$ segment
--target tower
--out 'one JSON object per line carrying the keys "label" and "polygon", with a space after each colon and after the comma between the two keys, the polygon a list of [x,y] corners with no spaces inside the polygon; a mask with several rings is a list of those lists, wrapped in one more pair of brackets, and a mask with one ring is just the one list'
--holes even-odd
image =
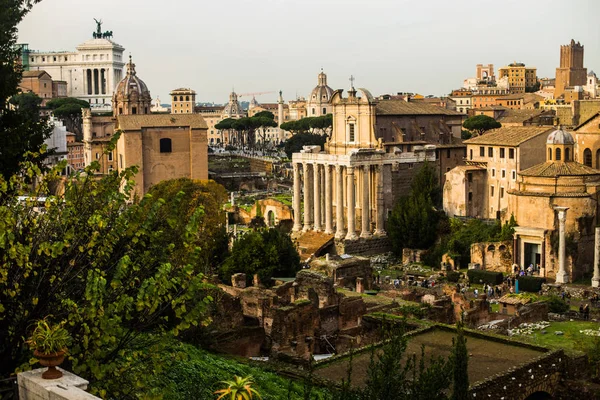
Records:
{"label": "tower", "polygon": [[279,93],[278,104],[278,138],[280,143],[285,140],[284,133],[282,129],[280,127],[281,125],[284,121],[284,101],[282,96],[282,92],[280,89]]}
{"label": "tower", "polygon": [[558,98],[563,95],[566,89],[575,86],[586,86],[587,70],[584,66],[584,46],[572,39],[569,45],[561,45],[560,50],[560,66],[556,70],[555,92],[553,97]]}

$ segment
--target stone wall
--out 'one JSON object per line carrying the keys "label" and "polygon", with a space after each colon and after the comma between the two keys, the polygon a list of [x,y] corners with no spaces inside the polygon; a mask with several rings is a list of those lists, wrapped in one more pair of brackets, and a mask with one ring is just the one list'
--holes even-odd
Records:
{"label": "stone wall", "polygon": [[360,238],[356,240],[336,240],[335,243],[337,255],[338,254],[367,255],[372,255],[386,253],[392,251],[392,244],[388,237],[380,237],[374,236],[370,238]]}
{"label": "stone wall", "polygon": [[426,250],[416,249],[412,249],[404,248],[402,252],[402,262],[404,265],[412,263],[416,263],[421,262],[423,257],[426,252]]}
{"label": "stone wall", "polygon": [[481,265],[482,269],[492,271],[507,273],[511,273],[511,267],[513,262],[512,247],[512,241],[505,241],[503,242],[485,242],[475,243],[471,245],[471,263],[477,263]]}

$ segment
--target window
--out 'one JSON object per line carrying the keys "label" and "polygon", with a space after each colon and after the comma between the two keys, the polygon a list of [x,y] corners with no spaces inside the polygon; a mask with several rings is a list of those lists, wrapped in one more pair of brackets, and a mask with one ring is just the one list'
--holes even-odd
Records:
{"label": "window", "polygon": [[468,201],[471,202],[473,197],[473,193],[471,192],[469,192],[468,195]]}
{"label": "window", "polygon": [[555,156],[555,160],[558,161],[562,160],[561,159],[561,150],[560,148],[556,148]]}
{"label": "window", "polygon": [[179,101],[183,101],[183,96],[180,96],[179,99]]}
{"label": "window", "polygon": [[501,158],[505,158],[505,148],[500,148],[500,153],[499,157]]}
{"label": "window", "polygon": [[588,148],[587,147],[584,151],[583,157],[584,161],[584,165],[591,167],[592,165],[592,154],[590,149]]}
{"label": "window", "polygon": [[569,148],[565,148],[565,161],[569,161],[570,157],[570,150]]}
{"label": "window", "polygon": [[488,147],[488,157],[492,157],[492,159],[494,155],[493,148],[493,147]]}
{"label": "window", "polygon": [[504,196],[504,187],[501,187],[500,190],[500,198],[503,198]]}
{"label": "window", "polygon": [[172,151],[172,142],[170,138],[161,138],[160,141],[160,153],[171,153]]}
{"label": "window", "polygon": [[322,114],[325,115],[327,114],[327,112],[326,108],[322,108]]}
{"label": "window", "polygon": [[515,154],[514,149],[510,148],[509,151],[509,159],[514,159]]}
{"label": "window", "polygon": [[512,179],[515,180],[516,180],[516,171],[514,170],[512,170]]}
{"label": "window", "polygon": [[123,109],[121,108],[119,108],[119,114],[123,114]]}
{"label": "window", "polygon": [[504,178],[506,177],[506,172],[503,168],[501,171],[501,177]]}
{"label": "window", "polygon": [[315,112],[315,108],[313,108],[311,109],[312,115],[315,115],[316,111]]}
{"label": "window", "polygon": [[484,157],[485,155],[485,149],[484,147],[480,147],[480,157]]}
{"label": "window", "polygon": [[186,101],[189,101],[189,96],[186,96]]}
{"label": "window", "polygon": [[355,125],[352,123],[348,125],[349,137],[349,142],[354,142],[355,140]]}
{"label": "window", "polygon": [[548,149],[548,160],[550,160],[551,162],[552,158],[552,149]]}
{"label": "window", "polygon": [[133,115],[137,114],[137,107],[132,107],[132,114],[135,114]]}
{"label": "window", "polygon": [[108,154],[108,161],[113,161],[113,154],[114,153],[110,152]]}
{"label": "window", "polygon": [[446,156],[446,158],[450,158],[451,156],[451,150],[449,149],[447,149]]}
{"label": "window", "polygon": [[493,197],[494,195],[494,186],[491,186],[490,189],[490,196]]}
{"label": "window", "polygon": [[95,154],[96,159],[99,159],[99,154],[97,151]]}
{"label": "window", "polygon": [[495,169],[493,169],[491,170],[492,176],[493,177],[495,177],[495,171],[496,173]]}
{"label": "window", "polygon": [[474,150],[470,149],[470,160],[474,159],[473,158],[473,151]]}
{"label": "window", "polygon": [[472,183],[473,179],[473,177],[472,173],[468,173],[467,176],[468,182],[471,183]]}
{"label": "window", "polygon": [[123,156],[124,155],[120,154],[119,161],[120,168],[123,168]]}

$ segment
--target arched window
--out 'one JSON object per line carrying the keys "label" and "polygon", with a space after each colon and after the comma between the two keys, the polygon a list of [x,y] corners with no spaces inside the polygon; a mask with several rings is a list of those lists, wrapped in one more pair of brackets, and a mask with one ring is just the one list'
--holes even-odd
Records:
{"label": "arched window", "polygon": [[551,162],[552,158],[552,149],[548,149],[548,158]]}
{"label": "arched window", "polygon": [[183,96],[180,96],[179,99],[181,101],[183,101]]}
{"label": "arched window", "polygon": [[160,153],[171,153],[172,151],[172,142],[170,138],[161,138],[160,141]]}
{"label": "arched window", "polygon": [[137,114],[137,108],[136,107],[132,107],[132,114],[135,114],[133,115]]}
{"label": "arched window", "polygon": [[589,166],[587,167],[592,167],[592,154],[590,149],[588,148],[586,148],[583,153],[584,165]]}
{"label": "arched window", "polygon": [[186,101],[189,101],[189,96],[186,96]]}
{"label": "arched window", "polygon": [[570,150],[569,148],[565,148],[565,161],[569,161],[570,159]]}
{"label": "arched window", "polygon": [[556,161],[560,161],[561,159],[561,150],[560,148],[556,148],[555,155],[555,159]]}

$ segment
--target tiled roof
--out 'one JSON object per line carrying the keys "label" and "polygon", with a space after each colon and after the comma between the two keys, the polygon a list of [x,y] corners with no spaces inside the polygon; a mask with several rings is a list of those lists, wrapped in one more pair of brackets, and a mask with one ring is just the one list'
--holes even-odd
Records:
{"label": "tiled roof", "polygon": [[502,116],[498,118],[498,122],[503,123],[521,123],[526,121],[530,119],[542,115],[549,110],[534,109],[530,110],[526,109],[518,110],[513,110],[507,109],[502,115]]}
{"label": "tiled roof", "polygon": [[45,74],[46,74],[49,76],[50,76],[46,71],[42,70],[35,70],[31,71],[23,71],[22,76],[24,78],[31,78],[40,77]]}
{"label": "tiled roof", "polygon": [[524,176],[543,177],[575,176],[600,175],[600,171],[576,162],[549,161],[544,163],[538,164],[520,172],[518,174]]}
{"label": "tiled roof", "polygon": [[401,100],[380,100],[376,106],[376,115],[439,115],[460,116],[464,116],[461,113],[440,107],[427,104],[420,102],[408,102]]}
{"label": "tiled roof", "polygon": [[118,128],[125,130],[139,130],[140,128],[153,127],[189,127],[193,129],[207,129],[207,125],[203,117],[197,114],[149,114],[147,115],[121,115],[117,116],[118,124]]}
{"label": "tiled roof", "polygon": [[480,136],[475,137],[464,141],[463,143],[468,144],[504,145],[505,146],[517,146],[539,135],[548,135],[554,128],[550,126],[544,126],[540,127],[534,126],[516,126],[514,127],[503,127],[489,131]]}
{"label": "tiled roof", "polygon": [[526,304],[530,302],[532,298],[526,297],[514,297],[509,295],[505,295],[498,300],[501,303],[513,305],[517,305]]}

